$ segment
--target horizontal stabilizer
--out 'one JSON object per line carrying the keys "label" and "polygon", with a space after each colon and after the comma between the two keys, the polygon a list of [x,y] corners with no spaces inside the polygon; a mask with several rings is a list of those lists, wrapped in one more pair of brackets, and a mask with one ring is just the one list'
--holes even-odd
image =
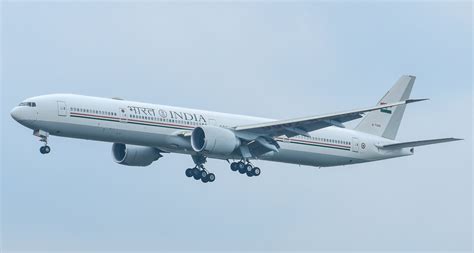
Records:
{"label": "horizontal stabilizer", "polygon": [[378,146],[379,148],[388,149],[397,149],[413,147],[428,145],[440,143],[456,141],[462,140],[463,139],[453,138],[443,138],[439,139],[435,139],[427,140],[415,141],[398,143]]}

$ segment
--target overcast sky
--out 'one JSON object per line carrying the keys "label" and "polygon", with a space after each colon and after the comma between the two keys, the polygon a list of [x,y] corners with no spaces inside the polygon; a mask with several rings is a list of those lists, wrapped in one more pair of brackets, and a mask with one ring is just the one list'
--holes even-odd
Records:
{"label": "overcast sky", "polygon": [[[287,250],[415,250],[470,250],[472,234],[472,4],[468,2],[341,3],[310,2],[292,3],[115,3],[77,2],[68,4],[23,2],[2,4],[1,145],[2,248],[8,250]],[[50,138],[51,154],[44,156],[39,153],[40,143],[32,132],[10,118],[10,110],[25,98],[43,94],[64,92],[106,97],[120,97],[132,100],[282,119],[326,113],[374,105],[403,73],[418,76],[411,97],[432,99],[408,106],[397,139],[404,141],[444,137],[461,137],[465,141],[417,148],[414,156],[359,165],[320,169],[260,161],[254,162],[263,170],[260,177],[250,178],[231,171],[226,162],[211,160],[206,167],[217,175],[214,184],[204,184],[185,177],[184,170],[193,166],[191,157],[169,154],[147,168],[126,167],[113,163],[111,155],[111,144],[55,137]]]}

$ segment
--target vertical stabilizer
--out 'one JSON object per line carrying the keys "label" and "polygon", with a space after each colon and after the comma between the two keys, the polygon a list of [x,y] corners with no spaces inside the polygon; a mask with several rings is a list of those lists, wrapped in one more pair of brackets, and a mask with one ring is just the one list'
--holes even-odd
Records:
{"label": "vertical stabilizer", "polygon": [[[355,129],[355,130],[379,136],[390,139],[395,139],[405,110],[406,104],[392,108],[382,109],[378,111],[368,112]],[[381,105],[406,100],[409,98],[414,82],[416,77],[404,75],[400,77],[393,87],[387,92],[383,98],[379,101],[378,105]]]}

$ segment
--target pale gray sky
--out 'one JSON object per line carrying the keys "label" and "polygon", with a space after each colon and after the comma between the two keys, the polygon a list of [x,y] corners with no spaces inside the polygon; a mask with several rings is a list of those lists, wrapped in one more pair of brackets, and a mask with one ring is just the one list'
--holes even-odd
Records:
{"label": "pale gray sky", "polygon": [[[6,250],[262,250],[390,250],[394,251],[413,250],[470,250],[472,236],[472,6],[471,2],[335,3],[320,2],[280,3],[141,3],[87,2],[61,3],[3,2],[2,7],[2,71],[1,178],[2,248]],[[193,165],[191,158],[183,155],[167,155],[148,168],[126,167],[113,163],[110,151],[112,144],[51,137],[52,153],[45,157],[37,152],[40,144],[30,131],[12,120],[8,111],[25,98],[42,94],[65,92],[107,97],[117,96],[132,100],[275,118],[287,118],[312,115],[373,105],[403,73],[418,76],[412,95],[418,98],[430,97],[430,101],[409,106],[397,138],[404,141],[453,136],[467,139],[461,142],[417,148],[414,156],[366,164],[322,169],[258,161],[263,176],[251,179],[230,171],[226,162],[210,160],[207,167],[218,176],[214,184],[203,184],[185,177],[184,170]]]}

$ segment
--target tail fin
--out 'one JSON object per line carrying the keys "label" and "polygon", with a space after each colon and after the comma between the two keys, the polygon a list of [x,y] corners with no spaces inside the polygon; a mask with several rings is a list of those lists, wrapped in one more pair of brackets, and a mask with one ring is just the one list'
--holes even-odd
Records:
{"label": "tail fin", "polygon": [[[390,139],[395,139],[405,110],[406,104],[392,108],[382,109],[378,111],[368,112],[366,115],[355,129],[355,130],[379,136]],[[381,105],[406,100],[409,98],[416,76],[407,76],[405,75],[400,77],[393,87],[387,92],[383,98],[379,101],[378,105]]]}

